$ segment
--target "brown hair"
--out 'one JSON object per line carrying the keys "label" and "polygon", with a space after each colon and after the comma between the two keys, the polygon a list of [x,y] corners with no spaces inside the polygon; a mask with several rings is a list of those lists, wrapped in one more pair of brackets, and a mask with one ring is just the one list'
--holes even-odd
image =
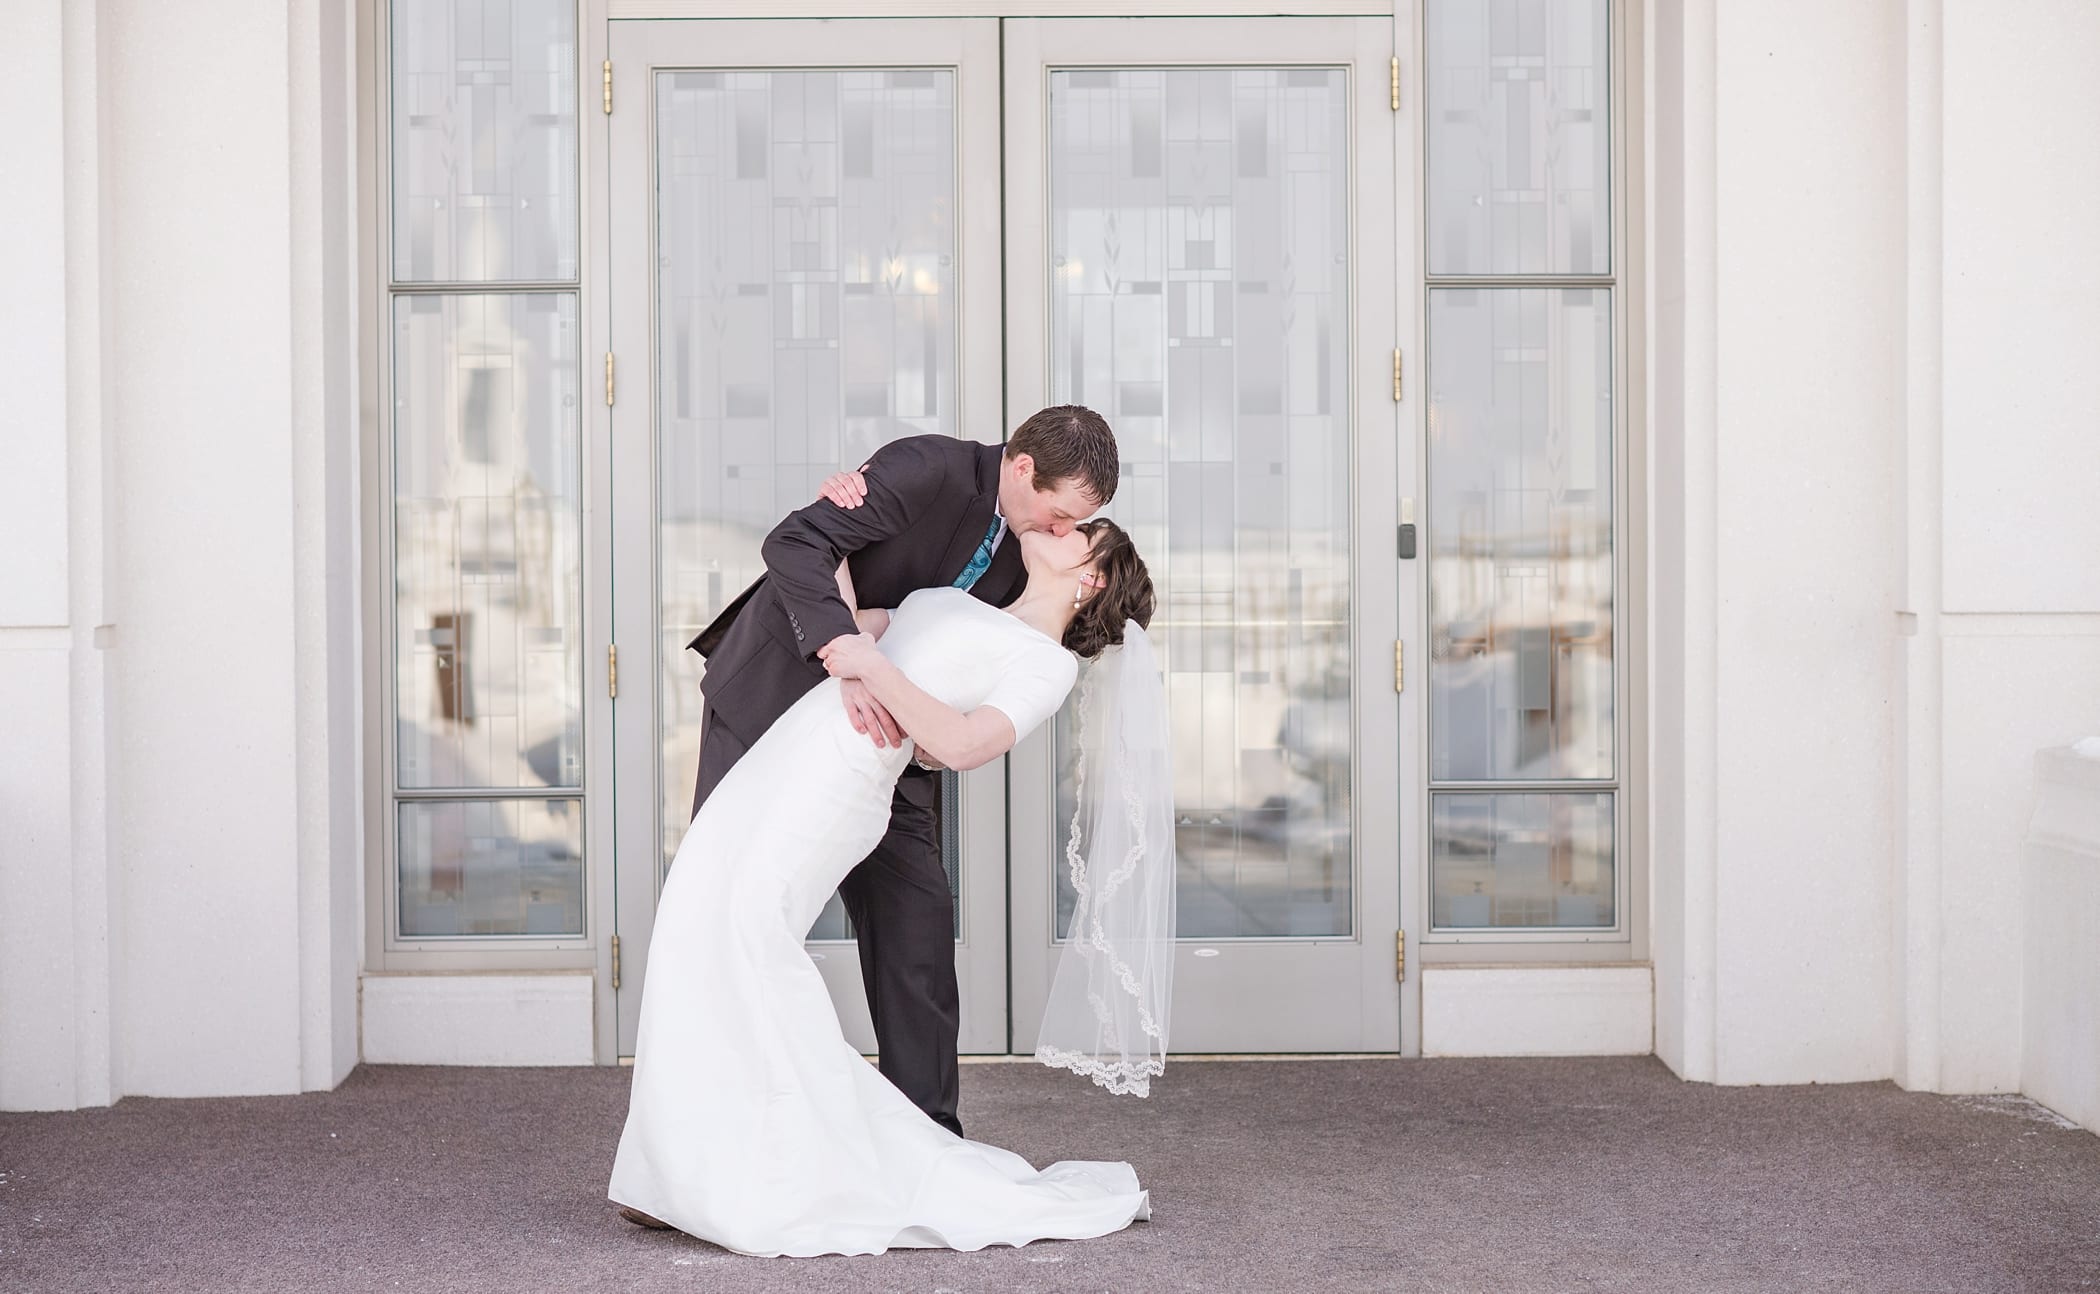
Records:
{"label": "brown hair", "polygon": [[1039,491],[1055,489],[1062,481],[1075,480],[1093,496],[1098,507],[1111,501],[1118,483],[1119,461],[1115,438],[1105,419],[1092,410],[1075,404],[1044,408],[1028,418],[1012,434],[1005,447],[1005,458],[1012,459],[1025,452],[1033,459],[1033,487]]}
{"label": "brown hair", "polygon": [[1108,646],[1122,643],[1126,620],[1148,628],[1155,610],[1155,595],[1149,572],[1126,532],[1112,521],[1103,518],[1079,524],[1077,528],[1089,536],[1092,564],[1102,583],[1080,602],[1061,643],[1083,659],[1092,659]]}

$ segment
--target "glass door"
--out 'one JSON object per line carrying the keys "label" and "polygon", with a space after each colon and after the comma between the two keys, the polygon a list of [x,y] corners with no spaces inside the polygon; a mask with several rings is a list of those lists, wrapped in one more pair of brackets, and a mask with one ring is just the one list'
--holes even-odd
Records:
{"label": "glass door", "polygon": [[[1394,958],[1400,915],[1401,698],[1396,693],[1404,564],[1393,560],[1400,498],[1412,491],[1412,454],[1402,455],[1396,248],[1401,245],[1393,18],[1013,20],[1005,24],[1008,422],[1043,404],[1084,403],[1107,415],[1122,447],[1123,479],[1109,512],[1132,531],[1162,593],[1152,635],[1163,658],[1175,744],[1180,939],[1172,1045],[1177,1052],[1398,1050],[1402,1004]],[[1052,731],[1038,732],[1011,759],[1013,1002],[1016,1051],[1029,1052],[1072,899],[1059,862],[1072,809],[1070,707]]]}
{"label": "glass door", "polygon": [[[763,570],[758,545],[781,516],[813,499],[819,480],[897,437],[927,433],[1001,440],[997,24],[992,21],[616,21],[608,24],[613,81],[609,153],[611,279],[606,398],[613,406],[613,544],[619,689],[615,704],[617,783],[618,1052],[632,1054],[656,895],[689,820],[700,719],[702,661],[684,645]],[[1004,769],[994,766],[949,779],[943,805],[945,843],[955,890],[963,1052],[1006,1050]],[[836,898],[809,942],[855,1044],[872,1051],[873,1040],[852,937]]]}

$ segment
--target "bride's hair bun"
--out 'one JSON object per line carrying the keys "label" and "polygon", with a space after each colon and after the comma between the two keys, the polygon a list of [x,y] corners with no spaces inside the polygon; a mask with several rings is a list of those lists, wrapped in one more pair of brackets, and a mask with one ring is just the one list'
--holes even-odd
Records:
{"label": "bride's hair bun", "polygon": [[1149,572],[1124,529],[1105,518],[1082,523],[1078,528],[1089,537],[1093,563],[1103,583],[1082,600],[1064,634],[1062,644],[1083,659],[1093,659],[1109,646],[1121,643],[1127,620],[1148,628],[1155,609],[1155,595]]}

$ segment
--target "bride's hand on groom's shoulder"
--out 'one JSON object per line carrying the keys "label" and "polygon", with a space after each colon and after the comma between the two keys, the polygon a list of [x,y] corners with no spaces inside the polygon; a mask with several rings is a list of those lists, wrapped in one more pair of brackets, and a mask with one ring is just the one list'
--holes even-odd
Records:
{"label": "bride's hand on groom's shoulder", "polygon": [[833,474],[819,486],[819,498],[828,500],[841,508],[850,510],[859,507],[865,500],[867,491],[864,473],[866,464],[862,468]]}

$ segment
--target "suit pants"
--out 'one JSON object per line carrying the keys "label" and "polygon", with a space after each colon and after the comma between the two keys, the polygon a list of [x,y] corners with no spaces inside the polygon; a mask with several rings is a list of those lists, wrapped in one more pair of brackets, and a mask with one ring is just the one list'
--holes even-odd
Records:
{"label": "suit pants", "polygon": [[[907,771],[893,795],[890,829],[872,853],[846,876],[839,890],[853,927],[878,1048],[880,1072],[933,1120],[960,1135],[957,1045],[960,1015],[954,956],[954,905],[938,842],[938,778]],[[749,746],[719,721],[711,707],[704,707],[694,813]]]}

